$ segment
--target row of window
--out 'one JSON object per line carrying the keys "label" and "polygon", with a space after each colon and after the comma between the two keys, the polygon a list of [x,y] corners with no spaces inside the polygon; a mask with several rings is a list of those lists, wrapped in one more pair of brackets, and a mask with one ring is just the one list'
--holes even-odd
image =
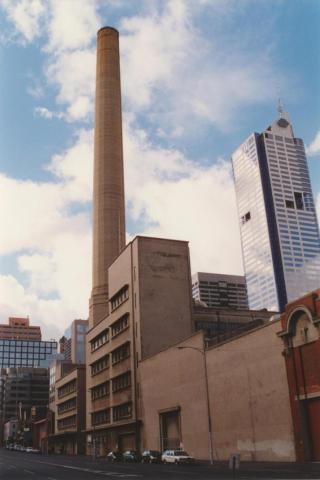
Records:
{"label": "row of window", "polygon": [[98,335],[93,339],[92,339],[90,343],[91,345],[91,352],[95,351],[96,350],[103,345],[109,341],[109,329],[106,329]]}
{"label": "row of window", "polygon": [[58,405],[58,414],[61,414],[70,410],[72,410],[76,408],[76,398],[72,398],[72,399],[66,401]]}
{"label": "row of window", "polygon": [[[128,371],[114,378],[111,380],[112,386],[112,392],[114,393],[127,388],[131,386],[131,373],[132,372]],[[110,393],[110,381],[108,381],[91,388],[91,396],[92,400],[96,400],[108,396]]]}
{"label": "row of window", "polygon": [[76,380],[77,379],[73,379],[73,380],[58,388],[58,398],[61,398],[71,393],[75,392],[77,387]]}
{"label": "row of window", "polygon": [[[117,421],[132,417],[132,402],[127,403],[123,404],[113,407],[112,410],[113,421]],[[92,425],[98,425],[103,424],[110,423],[110,408],[91,413]]]}
{"label": "row of window", "polygon": [[112,297],[111,302],[111,309],[112,311],[119,307],[122,303],[128,299],[129,295],[129,290],[128,286],[124,286],[115,296]]}
{"label": "row of window", "polygon": [[109,381],[107,381],[92,388],[91,391],[91,399],[94,400],[102,398],[110,394],[110,385]]}
{"label": "row of window", "polygon": [[111,325],[111,333],[112,337],[113,337],[117,335],[127,328],[129,324],[129,314],[127,313],[121,317],[115,322]]}
{"label": "row of window", "polygon": [[[122,361],[130,356],[130,342],[126,342],[126,343],[120,346],[111,352],[111,360],[113,365]],[[109,367],[109,358],[108,354],[91,364],[91,374],[92,376],[97,374]]]}
{"label": "row of window", "polygon": [[105,355],[98,360],[91,364],[91,376],[95,375],[99,373],[109,367],[109,356],[107,355]]}
{"label": "row of window", "polygon": [[64,418],[60,420],[58,420],[57,424],[58,430],[62,430],[77,426],[76,425],[76,415],[72,415],[72,416]]}

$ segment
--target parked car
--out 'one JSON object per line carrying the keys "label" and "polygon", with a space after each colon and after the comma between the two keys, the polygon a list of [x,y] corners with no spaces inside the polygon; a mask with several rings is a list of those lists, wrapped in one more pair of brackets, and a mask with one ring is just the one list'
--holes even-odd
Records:
{"label": "parked car", "polygon": [[110,451],[106,456],[107,461],[114,463],[114,462],[118,462],[122,460],[122,455],[118,452],[114,451]]}
{"label": "parked car", "polygon": [[186,452],[182,450],[167,450],[162,453],[162,462],[165,463],[184,464],[193,464],[195,460]]}
{"label": "parked car", "polygon": [[123,461],[126,462],[139,462],[141,458],[140,454],[137,452],[133,450],[129,450],[125,452],[124,452],[122,456]]}
{"label": "parked car", "polygon": [[144,463],[161,463],[161,452],[154,450],[146,450],[142,453],[141,462]]}
{"label": "parked car", "polygon": [[33,448],[31,447],[26,447],[25,451],[27,452],[25,453],[33,453]]}

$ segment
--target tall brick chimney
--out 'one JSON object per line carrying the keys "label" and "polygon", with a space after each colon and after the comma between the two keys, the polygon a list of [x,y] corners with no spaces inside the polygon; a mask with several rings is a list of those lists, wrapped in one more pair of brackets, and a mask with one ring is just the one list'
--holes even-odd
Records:
{"label": "tall brick chimney", "polygon": [[123,160],[121,98],[119,48],[119,32],[111,27],[104,27],[98,31],[97,41],[96,88],[95,111],[94,160],[93,211],[93,282],[90,303],[90,328],[96,324],[108,314],[108,269],[111,264],[125,246],[125,212]]}

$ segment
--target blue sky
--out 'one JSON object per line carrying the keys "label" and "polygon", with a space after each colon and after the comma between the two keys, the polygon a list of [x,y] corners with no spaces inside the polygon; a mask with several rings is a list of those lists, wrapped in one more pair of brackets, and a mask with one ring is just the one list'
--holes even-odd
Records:
{"label": "blue sky", "polygon": [[103,25],[114,25],[120,32],[128,240],[138,233],[190,240],[192,270],[241,273],[242,267],[237,219],[229,158],[237,146],[253,131],[261,131],[277,117],[277,98],[281,97],[293,124],[295,135],[304,139],[309,153],[308,157],[315,198],[320,209],[320,102],[319,98],[320,70],[320,3],[316,0],[269,0],[129,1],[107,1],[81,0],[81,9],[77,0],[0,0],[0,69],[0,188],[2,233],[0,243],[0,310],[2,322],[9,316],[29,315],[33,323],[41,323],[45,336],[58,336],[75,317],[87,318],[91,281],[91,204],[92,142],[96,31]]}

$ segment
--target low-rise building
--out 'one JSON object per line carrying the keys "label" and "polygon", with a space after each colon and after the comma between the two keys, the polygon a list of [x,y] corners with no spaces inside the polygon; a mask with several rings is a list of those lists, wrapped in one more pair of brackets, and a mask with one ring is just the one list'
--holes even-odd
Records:
{"label": "low-rise building", "polygon": [[57,453],[61,453],[73,455],[78,454],[83,454],[85,451],[85,436],[84,432],[85,428],[86,396],[86,388],[85,365],[73,365],[71,370],[56,379],[55,388],[55,401],[54,434],[49,435],[49,450]]}
{"label": "low-rise building", "polygon": [[[276,320],[204,350],[204,340],[202,332],[198,332],[179,343],[140,362],[140,391],[142,434],[141,442],[142,448],[162,450],[166,448],[183,448],[198,459],[210,459],[210,437],[212,444],[212,452],[214,460],[228,460],[230,454],[240,453],[242,460],[257,461],[292,461],[296,459],[293,434],[293,425],[290,408],[290,401],[282,341],[277,335],[281,328],[280,320]],[[209,403],[210,414],[209,418],[207,399]],[[211,422],[211,435],[209,426]]]}

